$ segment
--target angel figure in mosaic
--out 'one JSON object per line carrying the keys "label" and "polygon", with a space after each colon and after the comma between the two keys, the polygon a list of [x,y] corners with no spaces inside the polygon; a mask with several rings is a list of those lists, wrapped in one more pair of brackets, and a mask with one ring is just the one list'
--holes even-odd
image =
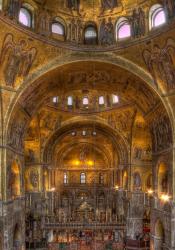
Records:
{"label": "angel figure in mosaic", "polygon": [[118,6],[118,0],[101,0],[101,3],[102,11],[108,10],[112,10],[116,7]]}
{"label": "angel figure in mosaic", "polygon": [[32,47],[33,48],[28,48],[28,44],[25,40],[21,39],[18,43],[15,43],[12,34],[7,34],[5,37],[2,47],[0,57],[0,64],[3,65],[3,71],[6,84],[7,85],[13,87],[16,79],[18,77],[25,77],[27,76],[36,57],[37,52],[36,48]]}
{"label": "angel figure in mosaic", "polygon": [[149,71],[153,77],[155,82],[156,86],[159,87],[158,84],[160,81],[164,82],[167,88],[167,90],[174,89],[175,87],[175,58],[174,60],[175,52],[175,42],[172,38],[168,39],[166,44],[163,49],[162,47],[161,49],[159,45],[154,45],[152,50],[147,50],[149,49],[144,50],[143,55],[144,60],[146,65],[147,65]]}

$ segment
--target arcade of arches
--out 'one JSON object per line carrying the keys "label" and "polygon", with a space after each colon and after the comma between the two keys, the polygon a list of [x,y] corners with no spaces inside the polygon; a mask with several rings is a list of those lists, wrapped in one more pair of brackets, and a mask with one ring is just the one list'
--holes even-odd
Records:
{"label": "arcade of arches", "polygon": [[88,250],[92,249],[107,250],[128,249],[175,250],[175,154],[174,149],[175,97],[175,4],[173,0],[160,1],[122,0],[81,0],[77,1],[35,0],[0,0],[0,144],[0,249],[7,250],[42,249]]}

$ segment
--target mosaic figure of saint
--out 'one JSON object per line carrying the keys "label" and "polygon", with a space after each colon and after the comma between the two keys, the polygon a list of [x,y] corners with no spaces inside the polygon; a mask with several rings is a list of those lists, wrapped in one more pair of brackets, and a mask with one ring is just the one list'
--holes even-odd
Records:
{"label": "mosaic figure of saint", "polygon": [[67,7],[72,10],[75,10],[79,12],[80,4],[80,0],[67,0]]}
{"label": "mosaic figure of saint", "polygon": [[118,4],[117,0],[101,0],[101,6],[103,11],[108,10],[113,10],[116,6],[117,8]]}

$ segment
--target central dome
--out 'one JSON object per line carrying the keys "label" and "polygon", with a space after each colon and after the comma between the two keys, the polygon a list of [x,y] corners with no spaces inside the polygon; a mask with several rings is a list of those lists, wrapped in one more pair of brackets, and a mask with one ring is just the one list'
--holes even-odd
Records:
{"label": "central dome", "polygon": [[138,7],[138,1],[133,0],[135,1],[128,0],[130,1],[118,0],[67,0],[63,1],[61,0],[57,1],[55,0],[51,1],[47,0],[44,1],[40,0],[35,0],[36,3],[41,5],[52,12],[58,13],[62,13],[74,16],[79,16],[85,20],[89,20],[94,21],[102,16],[114,15],[121,14],[125,14],[132,9],[137,5]]}
{"label": "central dome", "polygon": [[[172,3],[168,3],[164,5],[159,3],[152,3],[152,1],[120,0],[67,0],[52,1],[44,0],[32,0],[29,2],[24,2],[21,4],[9,6],[8,15],[12,20],[16,20],[22,29],[27,27],[27,30],[34,31],[38,34],[40,39],[51,42],[55,45],[62,44],[62,46],[69,46],[73,47],[77,50],[82,49],[91,50],[95,47],[102,51],[106,49],[106,47],[110,50],[117,49],[121,46],[122,47],[134,42],[134,40],[141,41],[147,36],[151,34],[167,23],[168,19],[170,19],[174,12],[174,8]],[[7,41],[12,38],[8,37]]]}

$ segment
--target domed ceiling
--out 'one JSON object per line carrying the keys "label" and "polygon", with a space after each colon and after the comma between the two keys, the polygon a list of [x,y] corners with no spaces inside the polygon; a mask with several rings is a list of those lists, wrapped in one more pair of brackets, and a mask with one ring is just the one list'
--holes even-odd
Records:
{"label": "domed ceiling", "polygon": [[86,20],[92,21],[97,19],[101,17],[102,16],[106,16],[110,15],[111,16],[119,14],[122,15],[129,14],[131,10],[132,10],[139,5],[142,7],[145,7],[149,5],[151,1],[131,0],[77,0],[58,0],[60,1],[54,0],[51,1],[47,0],[34,0],[37,4],[41,5],[52,12],[65,14],[69,15],[78,16]]}

